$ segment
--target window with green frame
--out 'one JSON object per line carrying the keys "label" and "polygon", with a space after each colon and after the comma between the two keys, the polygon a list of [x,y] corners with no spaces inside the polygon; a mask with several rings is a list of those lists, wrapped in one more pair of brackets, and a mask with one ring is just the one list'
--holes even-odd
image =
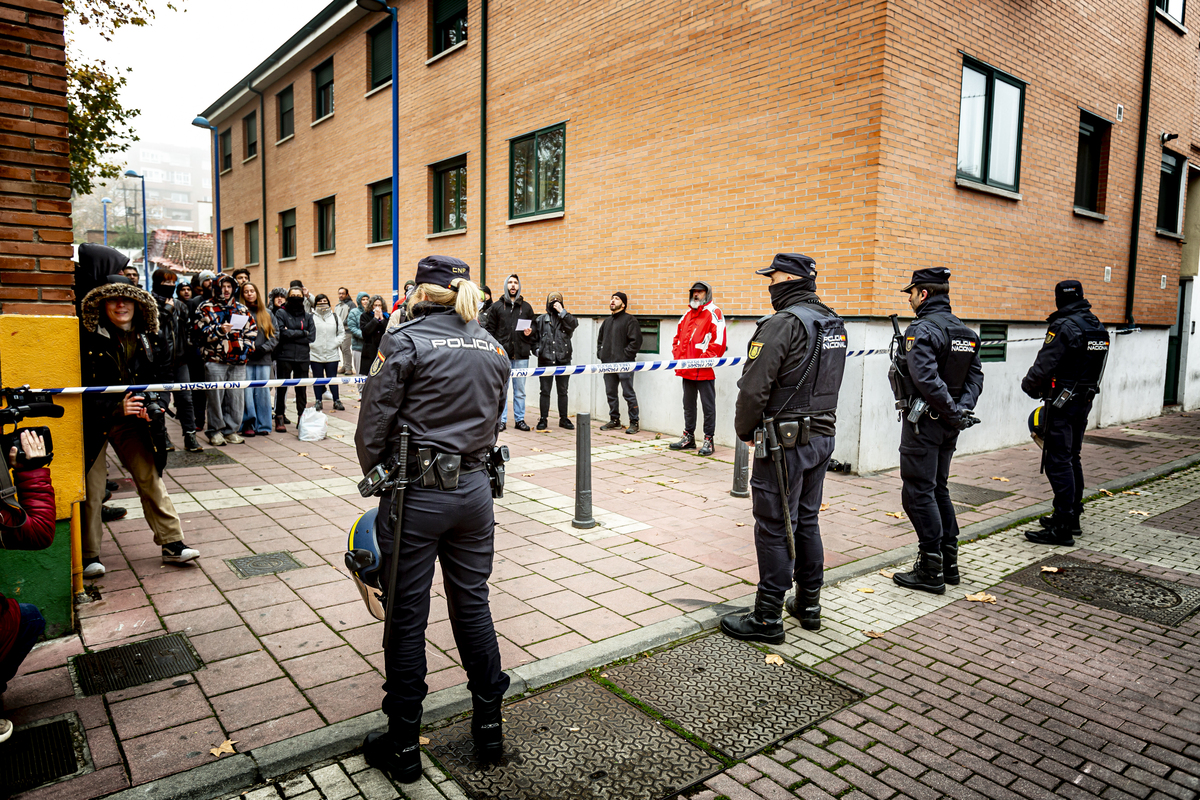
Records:
{"label": "window with green frame", "polygon": [[392,65],[391,44],[392,21],[389,15],[388,20],[372,28],[369,34],[370,56],[370,88],[375,89],[391,81],[392,77],[391,69]]}
{"label": "window with green frame", "polygon": [[223,264],[226,268],[230,268],[234,262],[234,232],[233,228],[228,228],[221,231],[221,240]]}
{"label": "window with green frame", "polygon": [[295,258],[297,254],[296,221],[296,209],[291,209],[280,213],[280,244],[281,258]]}
{"label": "window with green frame", "polygon": [[1006,362],[1006,353],[1008,329],[1007,323],[981,323],[979,333],[981,341],[980,358],[981,362]]}
{"label": "window with green frame", "polygon": [[257,112],[252,112],[243,118],[244,144],[244,158],[250,158],[257,155],[258,135],[257,116]]}
{"label": "window with green frame", "polygon": [[259,260],[259,224],[257,219],[246,224],[245,229],[247,253],[248,255],[246,264],[251,265],[258,264]]}
{"label": "window with green frame", "polygon": [[334,60],[330,58],[313,70],[314,80],[314,90],[313,117],[314,121],[334,113]]}
{"label": "window with green frame", "polygon": [[660,353],[660,320],[656,319],[644,319],[639,319],[640,328],[642,336],[642,344],[639,353],[656,354]]}
{"label": "window with green frame", "polygon": [[434,232],[446,232],[466,228],[466,185],[467,171],[465,157],[460,157],[434,166]]}
{"label": "window with green frame", "polygon": [[328,252],[336,249],[336,209],[334,196],[315,202],[316,208],[317,252]]}
{"label": "window with green frame", "polygon": [[232,168],[232,130],[229,129],[219,134],[220,160],[220,171],[223,172]]}
{"label": "window with green frame", "polygon": [[278,110],[278,140],[282,140],[294,134],[294,86],[290,85],[276,95]]}
{"label": "window with green frame", "polygon": [[391,178],[371,184],[371,243],[386,242],[392,240],[392,209],[393,195]]}
{"label": "window with green frame", "polygon": [[510,140],[510,219],[528,216],[563,211],[565,206],[565,124],[559,124]]}
{"label": "window with green frame", "polygon": [[965,59],[962,72],[960,120],[957,167],[957,177],[1015,192],[1019,190],[1020,155],[1023,121],[1024,82],[1001,71],[970,59]]}
{"label": "window with green frame", "polygon": [[433,21],[432,40],[433,40],[432,55],[437,55],[467,40],[467,18],[468,4],[467,0],[431,0],[431,12],[430,17]]}

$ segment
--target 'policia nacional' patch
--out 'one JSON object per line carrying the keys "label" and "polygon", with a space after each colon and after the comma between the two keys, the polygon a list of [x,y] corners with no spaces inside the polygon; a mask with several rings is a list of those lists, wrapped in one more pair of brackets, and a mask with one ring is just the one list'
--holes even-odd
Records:
{"label": "'policia nacional' patch", "polygon": [[385,362],[385,359],[382,353],[377,353],[376,359],[372,365],[368,375],[374,377],[382,367]]}
{"label": "'policia nacional' patch", "polygon": [[1048,344],[1052,342],[1056,335],[1054,332],[1048,332],[1043,343]]}
{"label": "'policia nacional' patch", "polygon": [[906,338],[905,346],[907,351],[911,351],[914,345],[915,341],[915,337],[911,336]]}
{"label": "'policia nacional' patch", "polygon": [[748,359],[751,360],[755,359],[760,353],[764,343],[753,341],[749,342],[748,355]]}

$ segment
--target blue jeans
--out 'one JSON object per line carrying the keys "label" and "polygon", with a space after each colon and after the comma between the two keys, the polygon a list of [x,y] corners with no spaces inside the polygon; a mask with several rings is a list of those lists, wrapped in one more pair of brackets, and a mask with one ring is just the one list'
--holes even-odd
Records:
{"label": "blue jeans", "polygon": [[[512,401],[514,416],[514,422],[525,420],[526,384],[527,377],[511,377],[512,385]],[[510,359],[511,368],[529,368],[530,359]],[[502,423],[507,423],[507,405],[502,416]]]}
{"label": "blue jeans", "polygon": [[[271,432],[272,414],[270,391],[267,387],[244,389],[244,399],[245,409],[242,422],[242,430],[252,426],[256,433],[267,433]],[[246,366],[247,380],[270,380],[271,365],[267,364]]]}
{"label": "blue jeans", "polygon": [[45,622],[37,607],[31,604],[19,603],[20,617],[16,638],[10,650],[0,661],[0,713],[4,708],[2,695],[6,691],[8,682],[12,679],[21,664],[45,629]]}

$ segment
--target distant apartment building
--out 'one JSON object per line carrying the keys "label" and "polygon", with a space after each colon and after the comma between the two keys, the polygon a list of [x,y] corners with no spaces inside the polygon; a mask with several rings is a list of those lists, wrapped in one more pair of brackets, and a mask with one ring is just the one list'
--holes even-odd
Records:
{"label": "distant apartment building", "polygon": [[[890,313],[909,313],[899,289],[916,267],[950,266],[955,310],[988,341],[983,425],[963,435],[963,450],[1021,441],[1028,405],[1015,386],[1037,349],[1037,339],[1058,280],[1078,277],[1104,323],[1139,331],[1118,337],[1095,418],[1106,424],[1155,414],[1166,399],[1200,407],[1200,347],[1189,349],[1200,236],[1200,201],[1197,35],[1186,27],[1184,0],[1035,4],[987,0],[756,1],[700,4],[653,0],[640,3],[492,4],[488,20],[478,0],[433,0],[397,4],[399,69],[391,75],[390,17],[334,1],[203,113],[217,126],[221,195],[220,243],[228,266],[246,265],[268,286],[300,277],[309,287],[390,293],[392,248],[398,248],[402,279],[430,252],[459,256],[498,292],[507,273],[517,272],[535,309],[549,290],[563,291],[575,312],[602,317],[612,291],[626,291],[646,330],[648,358],[669,354],[675,322],[693,280],[709,280],[730,321],[732,352],[745,347],[756,317],[770,310],[761,280],[752,274],[778,251],[804,251],[818,260],[821,297],[849,318],[853,349],[886,348]],[[854,359],[844,389],[838,457],[867,469],[894,464],[897,430],[879,354]],[[678,381],[662,373],[642,376],[660,402],[643,412],[643,426],[678,428]],[[399,86],[399,184],[391,182],[391,88]],[[736,375],[729,369],[719,375],[719,400],[731,403]],[[595,405],[597,393],[580,381],[576,406]],[[593,358],[586,322],[577,360]],[[399,204],[400,227],[391,231],[391,203]],[[731,440],[728,412],[717,437]]]}
{"label": "distant apartment building", "polygon": [[[212,212],[204,207],[212,202],[212,163],[206,150],[137,141],[129,150],[126,169],[133,169],[146,176],[147,204],[151,227],[185,231],[211,232],[211,219],[205,219],[204,211]],[[140,181],[132,181],[140,193]]]}

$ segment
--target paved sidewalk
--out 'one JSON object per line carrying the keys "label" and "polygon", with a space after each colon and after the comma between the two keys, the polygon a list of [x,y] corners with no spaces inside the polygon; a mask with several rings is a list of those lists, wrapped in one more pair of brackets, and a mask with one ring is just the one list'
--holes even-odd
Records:
{"label": "paved sidewalk", "polygon": [[[204,554],[196,565],[164,567],[130,491],[121,491],[116,500],[131,507],[129,518],[108,527],[101,558],[110,571],[93,585],[99,599],[80,608],[81,634],[44,644],[34,651],[4,699],[18,724],[75,710],[85,726],[96,771],[24,796],[93,798],[214,762],[208,749],[232,738],[242,754],[378,710],[381,694],[380,627],[364,610],[341,562],[348,525],[368,504],[353,488],[360,475],[351,445],[357,401],[348,400],[348,411],[331,415],[329,440],[301,443],[293,433],[250,439],[246,444],[218,449],[234,463],[169,471],[169,488],[183,518],[186,540]],[[675,639],[685,623],[699,629],[752,590],[756,579],[749,500],[730,498],[732,452],[721,449],[713,460],[667,450],[668,435],[593,432],[593,502],[601,527],[581,532],[570,526],[574,477],[574,435],[556,428],[544,434],[507,432],[502,440],[513,449],[508,493],[497,509],[496,561],[491,599],[504,665],[529,689],[556,679],[557,670],[595,665]],[[891,472],[872,476],[829,475],[822,521],[828,569],[888,553],[916,541],[900,510],[898,477]],[[68,656],[169,633],[185,632],[206,666],[200,672],[97,697],[76,697],[65,662]],[[1095,434],[1135,446],[1084,445],[1085,471],[1094,485],[1200,454],[1200,415],[1177,414]],[[957,459],[955,482],[1011,493],[963,514],[962,522],[986,521],[1047,500],[1049,493],[1038,471],[1036,448],[1031,445]],[[460,709],[464,680],[443,601],[434,602],[427,636],[431,691],[445,697],[446,714]],[[820,663],[864,642],[860,626],[838,626],[842,588],[826,592],[831,621],[819,636],[780,651],[804,664]],[[261,577],[239,578],[224,559],[287,550],[304,568]],[[904,601],[861,610],[881,633],[941,607],[938,603]],[[1002,560],[1004,546],[992,538],[978,572],[992,584],[1016,567]]]}

